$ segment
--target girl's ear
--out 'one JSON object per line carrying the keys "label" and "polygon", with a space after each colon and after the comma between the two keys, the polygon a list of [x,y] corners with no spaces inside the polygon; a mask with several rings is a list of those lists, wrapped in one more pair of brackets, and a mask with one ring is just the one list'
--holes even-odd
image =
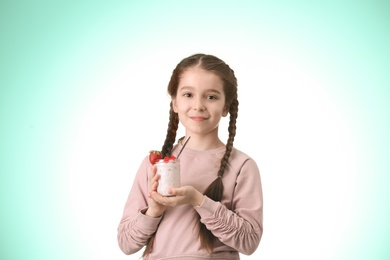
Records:
{"label": "girl's ear", "polygon": [[174,98],[172,98],[172,107],[174,112],[177,113],[178,113],[178,111],[176,103],[176,99]]}
{"label": "girl's ear", "polygon": [[225,117],[227,116],[229,111],[229,107],[225,106],[225,107],[223,111],[222,116]]}

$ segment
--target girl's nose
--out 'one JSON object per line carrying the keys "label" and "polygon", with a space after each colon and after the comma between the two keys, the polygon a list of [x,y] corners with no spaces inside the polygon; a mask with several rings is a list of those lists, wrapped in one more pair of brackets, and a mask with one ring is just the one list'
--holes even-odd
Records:
{"label": "girl's nose", "polygon": [[203,100],[199,99],[197,99],[194,101],[193,108],[194,110],[199,111],[203,111],[205,110],[205,106],[204,105]]}

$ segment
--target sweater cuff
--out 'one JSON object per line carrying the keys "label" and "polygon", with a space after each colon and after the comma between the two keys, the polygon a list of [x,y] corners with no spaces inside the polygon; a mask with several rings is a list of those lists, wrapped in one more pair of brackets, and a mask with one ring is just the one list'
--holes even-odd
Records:
{"label": "sweater cuff", "polygon": [[162,218],[162,216],[155,218],[150,217],[146,215],[145,214],[145,213],[148,208],[144,208],[140,210],[138,215],[137,218],[137,222],[136,220],[137,226],[138,226],[143,229],[156,231],[157,228]]}
{"label": "sweater cuff", "polygon": [[201,217],[207,217],[212,215],[216,212],[218,208],[221,204],[218,202],[214,201],[206,196],[204,196],[204,199],[202,204],[194,207],[195,209]]}

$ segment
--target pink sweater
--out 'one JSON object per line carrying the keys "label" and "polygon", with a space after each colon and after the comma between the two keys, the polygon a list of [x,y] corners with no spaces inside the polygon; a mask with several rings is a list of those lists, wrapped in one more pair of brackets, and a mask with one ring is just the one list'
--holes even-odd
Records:
{"label": "pink sweater", "polygon": [[[144,159],[138,171],[124,209],[123,215],[118,228],[118,245],[125,254],[135,253],[145,246],[150,235],[156,232],[156,236],[153,250],[147,259],[239,259],[239,253],[250,255],[256,250],[261,240],[263,229],[263,202],[261,181],[259,170],[255,162],[245,154],[234,148],[223,176],[224,192],[221,202],[216,202],[206,196],[201,206],[194,207],[189,205],[184,205],[173,208],[168,207],[161,218],[153,218],[143,215],[148,206],[149,178],[151,167],[148,157]],[[222,156],[224,155],[225,147],[201,152],[185,148],[180,156],[181,170],[181,185],[190,185],[202,192],[216,178]],[[200,215],[201,221],[218,238],[215,243],[214,251],[211,256],[203,249],[201,249],[196,225],[197,221],[196,214]],[[172,152],[176,156],[182,144],[178,144]]]}

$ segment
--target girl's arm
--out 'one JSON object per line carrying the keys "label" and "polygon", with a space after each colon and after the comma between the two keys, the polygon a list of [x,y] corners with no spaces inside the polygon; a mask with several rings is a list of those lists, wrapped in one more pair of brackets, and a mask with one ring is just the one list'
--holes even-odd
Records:
{"label": "girl's arm", "polygon": [[259,170],[255,162],[251,159],[245,161],[237,178],[233,196],[231,210],[227,208],[219,202],[216,202],[205,196],[203,203],[199,206],[194,207],[200,216],[202,222],[220,241],[242,253],[248,255],[252,254],[257,248],[261,239],[263,231],[263,202],[262,189]]}
{"label": "girl's arm", "polygon": [[131,254],[136,252],[146,245],[147,242],[150,237],[157,229],[158,225],[161,221],[161,217],[154,218],[144,215],[148,208],[149,181],[149,177],[151,166],[147,156],[142,163],[138,171],[126,203],[124,209],[122,218],[118,227],[118,231],[117,238],[120,249],[126,254]]}

